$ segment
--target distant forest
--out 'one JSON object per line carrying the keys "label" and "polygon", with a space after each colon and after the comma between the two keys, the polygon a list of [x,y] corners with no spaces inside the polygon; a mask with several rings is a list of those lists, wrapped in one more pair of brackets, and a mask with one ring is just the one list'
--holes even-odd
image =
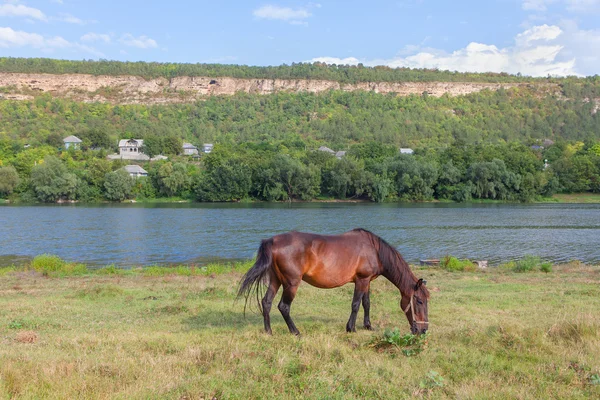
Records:
{"label": "distant forest", "polygon": [[0,58],[0,72],[65,74],[74,73],[97,75],[133,75],[148,78],[163,77],[167,79],[180,76],[228,77],[250,79],[307,79],[336,81],[343,83],[374,82],[478,82],[498,83],[519,82],[537,83],[549,82],[561,85],[564,95],[570,97],[600,97],[600,76],[582,78],[574,77],[562,78],[535,78],[504,73],[467,73],[429,69],[392,68],[384,66],[367,67],[360,64],[356,66],[344,65],[329,65],[321,63],[295,63],[291,65],[269,66],[264,67],[239,65],[167,63],[149,62],[124,62],[103,60],[97,61],[92,60],[84,61],[60,60],[41,58]]}
{"label": "distant forest", "polygon": [[353,92],[332,91],[320,94],[302,93],[278,93],[266,96],[240,93],[233,96],[210,97],[192,104],[150,105],[114,105],[103,103],[81,103],[44,94],[29,101],[0,101],[0,137],[24,145],[62,144],[60,139],[69,135],[84,136],[90,131],[101,131],[115,147],[119,138],[146,138],[154,136],[173,136],[197,145],[208,142],[226,144],[301,141],[311,148],[326,145],[336,150],[346,150],[353,144],[368,141],[404,147],[445,147],[457,141],[465,144],[519,142],[532,145],[545,139],[573,141],[597,141],[600,137],[600,114],[595,103],[582,98],[568,100],[540,94],[533,88],[515,88],[510,90],[486,91],[458,97],[443,96],[439,98],[425,95],[401,97],[359,91]]}

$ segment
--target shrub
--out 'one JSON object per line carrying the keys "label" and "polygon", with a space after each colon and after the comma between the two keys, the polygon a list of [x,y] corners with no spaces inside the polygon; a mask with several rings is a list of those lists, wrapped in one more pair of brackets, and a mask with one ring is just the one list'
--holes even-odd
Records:
{"label": "shrub", "polygon": [[523,259],[517,261],[514,270],[516,272],[529,272],[538,269],[541,263],[541,259],[538,257],[530,255],[526,255]]}
{"label": "shrub", "polygon": [[460,260],[457,258],[450,256],[446,256],[440,264],[442,268],[451,271],[475,271],[475,265],[469,260]]}
{"label": "shrub", "polygon": [[552,264],[547,262],[540,264],[540,270],[543,272],[547,273],[552,272]]}
{"label": "shrub", "polygon": [[65,261],[59,257],[55,255],[47,254],[43,254],[37,256],[32,260],[31,265],[33,269],[39,272],[46,274],[50,272],[54,272],[58,271],[64,267]]}
{"label": "shrub", "polygon": [[41,273],[46,276],[51,276],[82,275],[89,272],[85,264],[67,263],[56,255],[44,254],[35,257],[31,263],[31,267],[36,271]]}

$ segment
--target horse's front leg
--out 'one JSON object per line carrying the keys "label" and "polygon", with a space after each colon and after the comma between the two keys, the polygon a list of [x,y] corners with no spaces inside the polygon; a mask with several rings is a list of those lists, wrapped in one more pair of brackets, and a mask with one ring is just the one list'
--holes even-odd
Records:
{"label": "horse's front leg", "polygon": [[364,328],[368,330],[372,330],[372,327],[370,321],[370,288],[368,288],[366,292],[363,296],[362,301],[364,312]]}
{"label": "horse's front leg", "polygon": [[355,283],[355,288],[352,303],[351,313],[348,321],[346,327],[346,332],[356,332],[355,324],[358,312],[360,308],[361,301],[363,297],[368,291],[369,284],[369,280],[357,280]]}

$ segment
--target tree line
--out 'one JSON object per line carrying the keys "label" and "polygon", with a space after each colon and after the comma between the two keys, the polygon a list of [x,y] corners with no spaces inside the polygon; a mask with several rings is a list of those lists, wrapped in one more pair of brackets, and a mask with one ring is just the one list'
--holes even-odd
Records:
{"label": "tree line", "polygon": [[326,152],[309,148],[302,140],[218,145],[198,162],[184,156],[175,156],[170,160],[142,164],[148,171],[148,177],[133,178],[123,169],[124,161],[108,161],[103,150],[69,150],[60,152],[49,145],[18,151],[3,161],[0,171],[0,195],[20,201],[56,202],[61,200],[102,201],[142,200],[172,197],[200,201],[215,202],[252,200],[277,201],[328,199],[354,199],[378,202],[399,201],[451,200],[460,202],[483,199],[527,202],[559,192],[600,192],[600,142],[560,142],[543,149],[535,149],[519,143],[470,145],[458,142],[446,148],[419,147],[414,154],[399,154],[397,147],[372,141],[351,146],[346,155],[340,158]]}

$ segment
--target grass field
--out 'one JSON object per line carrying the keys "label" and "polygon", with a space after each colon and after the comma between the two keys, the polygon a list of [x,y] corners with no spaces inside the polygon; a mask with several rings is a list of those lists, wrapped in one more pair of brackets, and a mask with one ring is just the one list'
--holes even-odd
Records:
{"label": "grass field", "polygon": [[243,317],[243,303],[234,301],[241,268],[187,273],[184,267],[167,273],[162,269],[122,273],[112,268],[97,274],[74,268],[72,274],[54,274],[16,268],[0,270],[0,398],[142,398],[146,399],[305,398],[523,398],[600,398],[600,268],[576,264],[555,267],[553,272],[518,273],[494,268],[475,272],[448,272],[438,269],[415,269],[418,276],[427,278],[432,295],[430,303],[430,329],[422,352],[407,358],[399,347],[377,347],[386,329],[400,328],[402,335],[409,332],[405,318],[399,313],[397,289],[382,277],[373,283],[371,299],[373,331],[345,332],[353,287],[321,291],[303,283],[292,306],[292,315],[303,336],[291,337],[276,307],[272,310],[273,337],[262,334],[262,318],[253,312]]}

